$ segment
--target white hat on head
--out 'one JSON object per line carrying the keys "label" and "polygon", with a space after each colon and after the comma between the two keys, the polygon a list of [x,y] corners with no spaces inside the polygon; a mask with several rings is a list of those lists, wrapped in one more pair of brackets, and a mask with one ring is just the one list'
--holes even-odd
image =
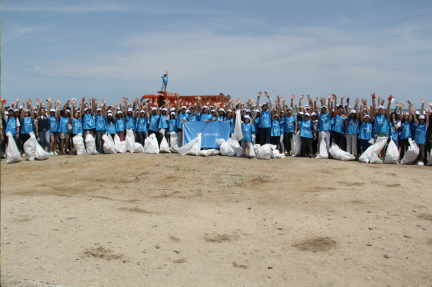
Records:
{"label": "white hat on head", "polygon": [[370,114],[369,116],[368,114],[363,117],[365,118],[370,118]]}
{"label": "white hat on head", "polygon": [[26,109],[25,112],[30,112],[29,109]]}
{"label": "white hat on head", "polygon": [[167,108],[163,108],[162,111],[167,111]]}
{"label": "white hat on head", "polygon": [[228,109],[227,112],[232,112],[232,110],[230,109]]}
{"label": "white hat on head", "polygon": [[97,108],[97,111],[102,111],[102,109],[101,108]]}
{"label": "white hat on head", "polygon": [[311,116],[316,116],[316,114],[317,113],[313,112],[312,111]]}
{"label": "white hat on head", "polygon": [[403,113],[403,115],[410,115],[408,114],[410,113],[407,112]]}
{"label": "white hat on head", "polygon": [[195,107],[194,106],[190,106],[189,109],[195,109]]}
{"label": "white hat on head", "polygon": [[293,110],[293,108],[292,107],[288,107],[288,110]]}
{"label": "white hat on head", "polygon": [[214,106],[210,106],[211,109],[214,109]]}
{"label": "white hat on head", "polygon": [[108,113],[107,116],[112,116],[113,114],[112,113]]}
{"label": "white hat on head", "polygon": [[224,112],[226,111],[222,108],[220,108],[219,111],[222,112],[220,111]]}
{"label": "white hat on head", "polygon": [[187,109],[186,106],[182,106],[181,109]]}
{"label": "white hat on head", "polygon": [[70,114],[71,110],[70,109],[66,109],[65,112],[69,112]]}
{"label": "white hat on head", "polygon": [[51,112],[55,112],[55,109],[51,108],[50,111]]}
{"label": "white hat on head", "polygon": [[418,111],[416,111],[416,115],[420,115],[420,112]]}
{"label": "white hat on head", "polygon": [[216,111],[213,109],[212,108],[211,113],[214,113]]}
{"label": "white hat on head", "polygon": [[24,106],[19,106],[20,111],[23,107]]}
{"label": "white hat on head", "polygon": [[321,109],[326,108],[328,107],[326,106],[325,105],[321,107]]}
{"label": "white hat on head", "polygon": [[250,119],[249,115],[245,115],[244,118],[246,119]]}
{"label": "white hat on head", "polygon": [[170,111],[175,111],[175,108],[171,108]]}
{"label": "white hat on head", "polygon": [[158,110],[157,109],[156,107],[152,107],[152,111],[154,110]]}
{"label": "white hat on head", "polygon": [[186,113],[190,113],[190,110],[186,110]]}
{"label": "white hat on head", "polygon": [[425,115],[420,115],[419,119],[425,119]]}
{"label": "white hat on head", "polygon": [[246,112],[247,113],[251,113],[251,110],[247,109]]}
{"label": "white hat on head", "polygon": [[301,115],[305,114],[304,113],[300,111],[299,114]]}
{"label": "white hat on head", "polygon": [[381,109],[379,108],[385,109],[384,106],[379,106],[378,109]]}
{"label": "white hat on head", "polygon": [[133,109],[132,108],[128,108],[128,111],[133,111]]}
{"label": "white hat on head", "polygon": [[350,114],[353,113],[357,113],[356,110],[352,109],[351,111],[350,109]]}
{"label": "white hat on head", "polygon": [[309,113],[305,113],[304,116],[310,116],[310,114]]}
{"label": "white hat on head", "polygon": [[272,116],[274,117],[278,117],[280,116],[276,113]]}
{"label": "white hat on head", "polygon": [[140,113],[145,113],[145,111],[144,110],[140,110]]}
{"label": "white hat on head", "polygon": [[85,108],[84,111],[84,112],[88,110],[89,110],[89,108]]}
{"label": "white hat on head", "polygon": [[174,115],[175,115],[175,112],[172,112],[169,114]]}
{"label": "white hat on head", "polygon": [[201,107],[204,109],[205,109],[209,108],[206,106]]}
{"label": "white hat on head", "polygon": [[108,109],[108,113],[112,113],[112,112],[111,108],[109,111]]}
{"label": "white hat on head", "polygon": [[117,111],[117,114],[121,114],[123,112],[121,111]]}

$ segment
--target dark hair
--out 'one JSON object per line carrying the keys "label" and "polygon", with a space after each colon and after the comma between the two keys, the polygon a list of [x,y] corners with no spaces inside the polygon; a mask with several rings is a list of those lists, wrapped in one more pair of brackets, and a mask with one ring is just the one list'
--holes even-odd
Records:
{"label": "dark hair", "polygon": [[349,119],[350,122],[352,118],[354,121],[354,123],[357,123],[357,115],[356,115],[353,117],[351,117],[351,112],[348,119]]}
{"label": "dark hair", "polygon": [[393,112],[390,114],[390,122],[392,120],[392,116],[395,115],[396,119],[396,122],[398,120],[398,116],[397,113]]}

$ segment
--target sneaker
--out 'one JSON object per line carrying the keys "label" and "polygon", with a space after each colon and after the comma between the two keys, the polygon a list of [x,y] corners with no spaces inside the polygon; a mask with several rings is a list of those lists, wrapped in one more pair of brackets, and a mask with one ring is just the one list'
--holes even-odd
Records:
{"label": "sneaker", "polygon": [[418,164],[420,166],[424,166],[424,163],[419,161]]}
{"label": "sneaker", "polygon": [[54,153],[53,152],[49,152],[50,157],[51,156],[54,156]]}
{"label": "sneaker", "polygon": [[25,157],[25,153],[21,153],[23,154],[20,156]]}
{"label": "sneaker", "polygon": [[253,159],[253,156],[249,156],[248,159]]}
{"label": "sneaker", "polygon": [[57,157],[58,153],[54,151],[54,155],[56,155]]}

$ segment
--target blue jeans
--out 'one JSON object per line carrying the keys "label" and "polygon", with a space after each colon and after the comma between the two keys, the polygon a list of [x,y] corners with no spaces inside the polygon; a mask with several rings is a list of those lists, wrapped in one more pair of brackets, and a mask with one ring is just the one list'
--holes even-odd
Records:
{"label": "blue jeans", "polygon": [[140,144],[144,146],[144,142],[145,140],[148,136],[148,132],[137,132],[137,133],[139,136],[139,140]]}
{"label": "blue jeans", "polygon": [[38,131],[38,135],[40,139],[40,143],[41,147],[45,150],[45,146],[46,147],[48,152],[51,152],[50,139],[50,130],[44,130],[42,131]]}
{"label": "blue jeans", "polygon": [[167,83],[163,83],[162,86],[161,91],[166,91],[166,89]]}
{"label": "blue jeans", "polygon": [[291,153],[291,141],[293,137],[294,132],[285,132],[284,135],[284,141],[285,145],[284,143],[285,151],[286,151],[290,153]]}
{"label": "blue jeans", "polygon": [[103,147],[104,141],[102,138],[102,136],[106,134],[106,131],[102,130],[96,130],[96,148],[99,153],[101,153],[103,151]]}
{"label": "blue jeans", "polygon": [[267,144],[271,144],[271,139],[270,141],[271,135],[271,128],[260,128],[259,135],[260,133],[261,146]]}

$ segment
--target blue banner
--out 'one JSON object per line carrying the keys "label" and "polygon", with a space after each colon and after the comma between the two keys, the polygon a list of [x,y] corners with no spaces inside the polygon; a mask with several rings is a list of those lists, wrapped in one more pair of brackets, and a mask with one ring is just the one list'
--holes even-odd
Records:
{"label": "blue banner", "polygon": [[194,121],[192,122],[188,121],[183,124],[183,144],[186,144],[190,142],[198,136],[198,133],[201,133],[202,140],[201,145],[202,148],[220,148],[216,141],[216,139],[224,139],[226,142],[230,136],[230,123],[226,121],[198,122]]}

